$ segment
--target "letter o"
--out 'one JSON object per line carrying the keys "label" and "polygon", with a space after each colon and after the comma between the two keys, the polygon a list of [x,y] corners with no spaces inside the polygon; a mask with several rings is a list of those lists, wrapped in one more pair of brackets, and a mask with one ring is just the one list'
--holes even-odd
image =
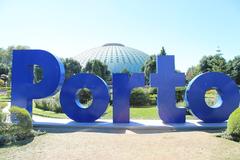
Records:
{"label": "letter o", "polygon": [[[185,98],[187,102],[188,106],[188,107],[194,115],[203,121],[208,123],[212,123],[223,122],[228,119],[229,115],[239,106],[240,96],[238,88],[235,82],[228,76],[222,73],[218,72],[208,72],[200,75],[194,78],[189,84],[186,90],[186,94]],[[220,95],[222,99],[222,101],[221,105],[217,108],[211,108],[206,104],[205,99],[205,94],[207,90],[212,89],[212,88],[216,89]]]}
{"label": "letter o", "polygon": [[[99,77],[92,74],[88,74],[84,73],[85,74],[79,74],[75,75],[65,82],[62,88],[60,95],[60,101],[62,108],[63,111],[67,116],[75,121],[80,122],[92,122],[101,117],[104,112],[106,111],[109,101],[110,97],[109,96],[107,84]],[[81,107],[82,104],[77,103],[76,98],[76,94],[78,90],[83,88],[87,88],[91,91],[93,99],[92,104],[87,108],[85,108]]]}

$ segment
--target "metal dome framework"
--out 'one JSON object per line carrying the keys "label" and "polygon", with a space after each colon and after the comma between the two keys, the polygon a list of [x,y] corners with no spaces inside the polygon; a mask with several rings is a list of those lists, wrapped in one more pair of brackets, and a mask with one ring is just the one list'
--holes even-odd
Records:
{"label": "metal dome framework", "polygon": [[82,66],[85,66],[89,60],[90,61],[96,59],[102,62],[107,65],[109,70],[113,73],[120,73],[125,69],[126,69],[131,73],[141,72],[141,67],[142,67],[149,56],[145,53],[136,49],[124,46],[123,44],[117,43],[109,43],[105,44],[100,47],[94,48],[83,52],[74,58],[79,61]]}

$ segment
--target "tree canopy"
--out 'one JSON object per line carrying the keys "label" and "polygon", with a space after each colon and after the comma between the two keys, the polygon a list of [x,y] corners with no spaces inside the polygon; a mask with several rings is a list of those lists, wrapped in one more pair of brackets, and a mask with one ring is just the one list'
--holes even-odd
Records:
{"label": "tree canopy", "polygon": [[226,65],[227,65],[226,61],[222,56],[222,54],[214,54],[216,55],[204,56],[200,61],[200,68],[201,72],[210,72],[208,71],[215,72],[224,72],[225,74],[226,70]]}
{"label": "tree canopy", "polygon": [[71,58],[65,58],[67,59],[62,59],[63,65],[64,63],[65,71],[65,79],[69,79],[72,75],[80,73],[82,69],[82,67],[78,61]]}
{"label": "tree canopy", "polygon": [[97,60],[90,60],[92,61],[88,61],[84,69],[83,68],[83,72],[87,73],[91,73],[99,76],[106,81],[110,81],[111,80],[110,73],[111,73],[108,69],[107,65],[103,64],[101,61]]}
{"label": "tree canopy", "polygon": [[227,66],[226,71],[229,76],[231,76],[231,78],[235,80],[237,84],[240,84],[240,56],[236,56],[235,58],[234,56],[234,59],[229,61],[227,64]]}

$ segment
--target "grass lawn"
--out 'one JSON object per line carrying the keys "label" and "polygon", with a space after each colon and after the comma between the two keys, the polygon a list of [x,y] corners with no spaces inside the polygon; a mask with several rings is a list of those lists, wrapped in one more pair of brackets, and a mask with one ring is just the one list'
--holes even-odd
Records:
{"label": "grass lawn", "polygon": [[[159,119],[156,107],[154,106],[149,106],[151,107],[141,108],[130,108],[130,118],[133,119]],[[58,114],[54,112],[49,111],[45,111],[34,107],[33,110],[33,114],[35,115],[47,117],[52,118],[67,118],[67,116],[63,113],[58,113]],[[104,119],[112,119],[112,108],[110,105],[107,109],[107,110],[101,118]],[[186,118],[189,119],[196,119],[196,118],[190,115],[187,115]]]}

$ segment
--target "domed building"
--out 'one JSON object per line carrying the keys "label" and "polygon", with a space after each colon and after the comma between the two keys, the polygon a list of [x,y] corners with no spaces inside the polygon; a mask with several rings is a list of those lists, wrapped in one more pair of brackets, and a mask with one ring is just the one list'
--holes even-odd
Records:
{"label": "domed building", "polygon": [[136,49],[124,46],[123,44],[115,43],[107,43],[100,47],[94,48],[83,52],[76,56],[74,59],[78,60],[84,68],[88,61],[96,59],[107,65],[109,70],[113,73],[120,73],[125,69],[127,69],[130,73],[141,72],[141,67],[142,67],[149,56],[145,53]]}

